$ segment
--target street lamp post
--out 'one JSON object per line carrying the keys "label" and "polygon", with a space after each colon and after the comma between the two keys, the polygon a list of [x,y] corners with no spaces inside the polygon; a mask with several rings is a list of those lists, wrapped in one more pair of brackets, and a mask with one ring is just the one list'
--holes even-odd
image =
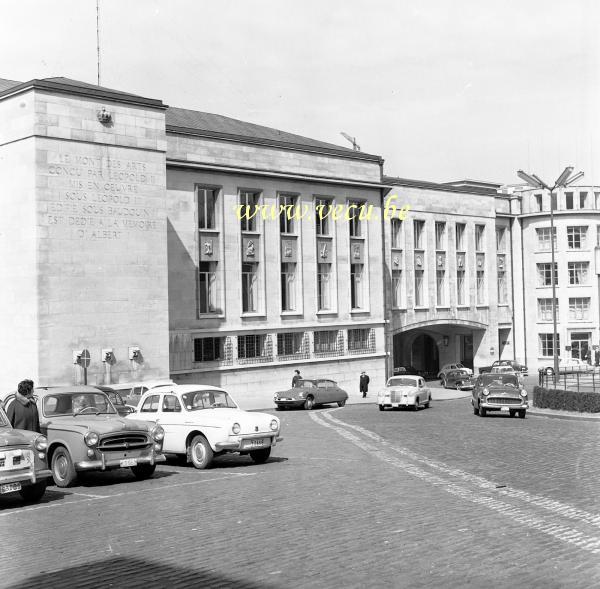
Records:
{"label": "street lamp post", "polygon": [[555,249],[554,220],[554,208],[553,191],[560,187],[565,188],[582,177],[584,172],[579,172],[571,177],[573,166],[567,166],[551,188],[535,174],[530,175],[522,170],[517,170],[517,175],[529,185],[535,188],[542,188],[548,190],[550,194],[550,219],[551,229],[550,233],[551,251],[551,274],[552,296],[553,336],[553,379],[555,383],[559,374],[559,364],[556,301]]}

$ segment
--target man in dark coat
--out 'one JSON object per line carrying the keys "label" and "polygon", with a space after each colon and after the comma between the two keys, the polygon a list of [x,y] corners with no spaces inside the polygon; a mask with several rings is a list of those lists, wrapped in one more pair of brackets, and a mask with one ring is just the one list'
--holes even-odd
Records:
{"label": "man in dark coat", "polygon": [[370,379],[368,375],[367,375],[365,371],[364,370],[361,374],[359,383],[360,385],[360,391],[364,399],[367,395],[368,389],[368,385],[370,381]]}
{"label": "man in dark coat", "polygon": [[33,395],[33,381],[27,379],[22,381],[18,385],[18,390],[15,396],[15,399],[8,408],[6,412],[10,422],[14,428],[19,429],[34,431],[41,433],[38,411]]}
{"label": "man in dark coat", "polygon": [[300,380],[301,380],[300,372],[299,370],[295,370],[295,373],[292,379],[292,388],[295,388]]}

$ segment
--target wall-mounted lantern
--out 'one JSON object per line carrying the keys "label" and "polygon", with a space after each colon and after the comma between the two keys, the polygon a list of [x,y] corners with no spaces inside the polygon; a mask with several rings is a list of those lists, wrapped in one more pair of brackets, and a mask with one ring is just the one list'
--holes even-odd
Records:
{"label": "wall-mounted lantern", "polygon": [[449,337],[447,336],[443,336],[443,345],[446,347],[448,347],[449,343]]}

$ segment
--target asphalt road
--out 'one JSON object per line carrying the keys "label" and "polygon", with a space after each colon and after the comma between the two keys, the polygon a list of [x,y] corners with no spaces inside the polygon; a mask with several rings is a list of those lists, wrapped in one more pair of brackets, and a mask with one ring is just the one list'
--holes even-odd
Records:
{"label": "asphalt road", "polygon": [[0,586],[14,588],[195,587],[277,588],[352,587],[494,587],[587,588],[600,586],[599,422],[556,419],[530,415],[524,420],[498,415],[482,418],[473,415],[468,398],[434,402],[428,410],[378,411],[374,404],[353,405],[338,409],[280,412],[284,439],[267,463],[255,466],[248,457],[226,456],[203,472],[175,460],[159,467],[153,479],[138,482],[127,472],[93,473],[68,490],[50,487],[43,501],[31,506],[14,499],[0,497],[0,531],[3,542],[0,564]]}

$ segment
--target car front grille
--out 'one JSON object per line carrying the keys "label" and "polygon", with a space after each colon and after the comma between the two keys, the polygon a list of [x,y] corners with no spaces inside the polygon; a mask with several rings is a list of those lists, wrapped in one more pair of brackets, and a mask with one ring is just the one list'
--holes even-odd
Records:
{"label": "car front grille", "polygon": [[491,396],[487,398],[487,403],[491,404],[500,405],[510,405],[521,404],[521,398],[499,397],[491,397]]}
{"label": "car front grille", "polygon": [[98,446],[100,450],[107,451],[120,451],[129,449],[142,448],[149,444],[149,440],[147,436],[143,434],[118,434],[116,435],[111,435],[103,438]]}

